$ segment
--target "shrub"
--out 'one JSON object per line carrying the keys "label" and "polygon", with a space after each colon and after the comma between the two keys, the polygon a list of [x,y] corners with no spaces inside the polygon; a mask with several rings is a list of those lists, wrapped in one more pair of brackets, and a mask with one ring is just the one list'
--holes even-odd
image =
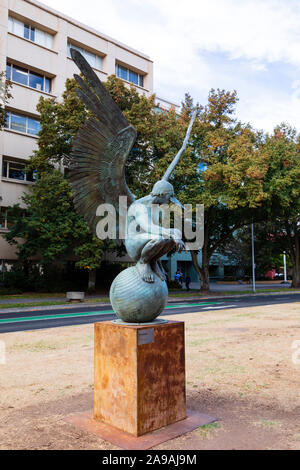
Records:
{"label": "shrub", "polygon": [[167,283],[169,289],[182,289],[182,285],[176,280],[168,280]]}

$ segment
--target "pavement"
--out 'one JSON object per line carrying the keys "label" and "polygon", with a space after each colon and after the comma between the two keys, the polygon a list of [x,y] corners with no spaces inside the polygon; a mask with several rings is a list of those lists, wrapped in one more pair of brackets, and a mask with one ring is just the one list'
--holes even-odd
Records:
{"label": "pavement", "polygon": [[[236,291],[236,292],[248,290],[252,290],[252,284],[250,283],[237,284],[233,283],[224,283],[210,282],[210,288],[211,292],[217,292]],[[290,282],[286,283],[282,283],[282,281],[276,281],[268,282],[258,281],[256,284],[256,289],[268,289],[272,290],[282,288],[290,288],[291,284]],[[200,289],[200,282],[193,282],[189,285],[191,289]],[[184,284],[183,286],[184,290],[185,288]]]}
{"label": "pavement", "polygon": [[[103,303],[101,304],[95,303],[93,304],[88,304],[41,307],[31,307],[19,309],[8,309],[0,311],[0,334],[10,332],[50,328],[83,324],[117,319],[110,305]],[[206,298],[186,299],[174,299],[168,302],[167,306],[159,317],[165,317],[171,314],[178,313],[183,314],[187,313],[229,309],[242,308],[256,306],[264,306],[275,304],[300,302],[300,293],[290,293],[286,293],[249,295],[228,296],[226,297]]]}
{"label": "pavement", "polygon": [[[210,289],[212,293],[225,292],[231,292],[236,291],[237,293],[243,291],[248,290],[252,290],[252,284],[230,284],[211,282],[210,285]],[[2,299],[0,294],[0,304],[22,303],[26,304],[27,303],[37,302],[64,301],[66,296],[46,297],[40,297],[42,298],[33,297],[31,298],[13,297],[9,299]],[[275,281],[271,283],[257,283],[257,289],[268,289],[273,290],[285,288],[290,288],[290,283],[285,284],[280,282]],[[200,290],[200,282],[193,282],[189,285],[191,290]],[[86,299],[95,299],[101,297],[100,295],[89,295]],[[186,290],[184,283],[183,285],[183,289],[177,292],[185,292]]]}

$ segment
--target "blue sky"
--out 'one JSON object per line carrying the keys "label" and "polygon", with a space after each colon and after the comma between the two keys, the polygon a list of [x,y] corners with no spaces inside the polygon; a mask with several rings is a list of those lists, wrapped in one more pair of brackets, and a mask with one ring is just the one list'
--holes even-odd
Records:
{"label": "blue sky", "polygon": [[300,0],[184,0],[99,0],[43,0],[46,4],[124,43],[149,55],[154,62],[154,89],[158,96],[180,104],[185,92],[190,92],[196,101],[205,104],[210,88],[224,88],[228,90],[237,90],[239,99],[236,116],[244,122],[249,122],[256,128],[270,131],[282,121],[287,122],[300,130]]}

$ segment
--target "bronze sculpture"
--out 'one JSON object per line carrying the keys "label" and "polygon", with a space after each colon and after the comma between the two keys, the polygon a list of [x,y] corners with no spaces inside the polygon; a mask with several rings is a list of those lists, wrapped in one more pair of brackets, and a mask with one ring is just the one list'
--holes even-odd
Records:
{"label": "bronze sculpture", "polygon": [[125,244],[128,254],[137,264],[121,272],[116,278],[111,286],[110,297],[113,308],[118,317],[127,322],[149,322],[154,320],[163,310],[167,301],[168,292],[165,275],[160,258],[175,248],[179,252],[184,249],[181,232],[177,229],[165,228],[159,225],[159,213],[161,206],[171,203],[182,207],[180,203],[174,196],[174,189],[168,180],[186,147],[196,114],[195,109],[182,147],[167,170],[163,178],[155,184],[150,195],[136,201],[125,181],[125,164],[136,138],[136,131],[127,121],[118,107],[86,60],[78,51],[71,49],[72,57],[86,80],[75,74],[74,77],[80,87],[75,91],[94,116],[80,129],[74,142],[70,178],[73,190],[75,207],[86,219],[92,231],[95,231],[97,220],[96,212],[99,204],[110,203],[119,212],[119,196],[126,196],[129,200],[130,206],[127,212],[127,226]]}

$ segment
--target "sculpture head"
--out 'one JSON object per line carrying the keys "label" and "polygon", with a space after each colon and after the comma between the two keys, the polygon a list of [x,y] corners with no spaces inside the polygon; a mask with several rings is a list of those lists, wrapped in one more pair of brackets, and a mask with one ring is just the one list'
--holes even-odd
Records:
{"label": "sculpture head", "polygon": [[171,200],[174,196],[174,189],[172,185],[172,184],[165,180],[161,180],[157,182],[156,182],[152,189],[151,196],[155,198],[154,203],[161,204],[169,204]]}

